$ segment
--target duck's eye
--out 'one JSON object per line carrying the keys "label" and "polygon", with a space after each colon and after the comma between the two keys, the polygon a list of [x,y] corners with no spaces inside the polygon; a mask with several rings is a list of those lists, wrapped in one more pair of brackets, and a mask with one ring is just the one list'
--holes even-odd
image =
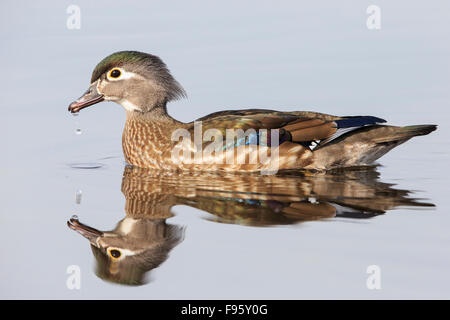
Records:
{"label": "duck's eye", "polygon": [[115,79],[119,78],[121,75],[121,71],[118,69],[112,69],[109,73],[109,77]]}
{"label": "duck's eye", "polygon": [[121,252],[119,250],[115,249],[109,249],[108,252],[109,256],[114,259],[117,259],[121,257]]}

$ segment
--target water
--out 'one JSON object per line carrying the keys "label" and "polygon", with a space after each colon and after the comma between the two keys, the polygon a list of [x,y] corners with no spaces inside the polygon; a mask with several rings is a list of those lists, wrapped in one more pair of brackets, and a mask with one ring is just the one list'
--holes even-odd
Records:
{"label": "water", "polygon": [[[439,1],[430,5],[419,1],[378,1],[382,11],[382,29],[374,32],[366,29],[366,5],[351,1],[303,5],[293,2],[275,6],[269,2],[230,2],[219,4],[196,2],[122,4],[118,3],[78,1],[82,16],[81,30],[66,29],[66,4],[49,2],[21,4],[4,0],[1,12],[4,69],[1,116],[5,124],[0,128],[4,140],[0,186],[3,257],[0,268],[1,298],[143,298],[147,299],[200,298],[450,298],[450,285],[448,167],[449,159],[449,55],[450,5]],[[392,124],[403,125],[438,123],[439,129],[428,136],[415,138],[385,155],[376,169],[331,175],[230,176],[226,175],[179,176],[125,167],[120,144],[125,112],[117,105],[105,102],[82,111],[82,124],[67,112],[67,105],[86,91],[93,66],[108,53],[128,48],[159,54],[188,93],[190,98],[169,104],[169,114],[184,122],[218,110],[253,107],[272,108],[283,110],[312,110],[333,114],[353,115],[368,114],[385,118]],[[133,264],[107,262],[108,253],[117,257],[118,253],[90,246],[97,237],[125,232],[122,247],[133,243],[141,249],[160,247],[162,255],[150,250],[142,251],[155,262],[152,266],[138,260]],[[366,285],[369,265],[381,268],[381,290],[369,290]],[[70,290],[66,285],[68,267],[75,265],[81,269],[81,289]],[[79,199],[74,201],[74,190],[82,190]]]}
{"label": "water", "polygon": [[70,167],[74,169],[96,169],[101,168],[105,165],[101,163],[92,162],[90,163],[73,163],[69,164]]}

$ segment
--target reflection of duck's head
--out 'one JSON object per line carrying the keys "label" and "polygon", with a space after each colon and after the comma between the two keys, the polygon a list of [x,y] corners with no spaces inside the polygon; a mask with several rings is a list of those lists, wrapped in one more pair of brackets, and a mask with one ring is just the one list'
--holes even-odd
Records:
{"label": "reflection of duck's head", "polygon": [[126,218],[120,221],[114,230],[110,231],[100,231],[79,222],[77,218],[72,218],[68,223],[70,228],[77,231],[90,241],[92,250],[95,257],[97,265],[96,270],[98,276],[103,279],[119,283],[135,285],[145,284],[145,273],[157,267],[166,260],[170,251],[174,247],[181,241],[183,234],[183,228],[166,223],[164,219],[140,219]]}

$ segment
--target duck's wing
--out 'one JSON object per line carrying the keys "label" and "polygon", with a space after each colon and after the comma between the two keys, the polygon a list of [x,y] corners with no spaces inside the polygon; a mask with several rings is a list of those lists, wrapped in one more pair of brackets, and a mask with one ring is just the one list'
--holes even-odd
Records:
{"label": "duck's wing", "polygon": [[[307,111],[289,112],[281,112],[272,110],[258,109],[250,109],[246,110],[234,110],[217,112],[201,118],[196,121],[201,121],[202,131],[210,130],[219,130],[225,138],[228,129],[242,129],[244,132],[252,128],[254,131],[247,132],[244,138],[235,142],[233,146],[248,144],[260,144],[262,140],[261,137],[261,129],[267,129],[264,143],[270,146],[276,143],[280,144],[287,141],[301,144],[313,149],[319,145],[325,144],[348,132],[367,126],[385,122],[385,120],[371,116],[364,116],[342,117]],[[278,129],[278,141],[270,141],[271,134],[270,130]],[[194,130],[194,123],[190,129]]]}
{"label": "duck's wing", "polygon": [[315,118],[325,120],[337,120],[342,118],[342,117],[321,113],[309,111],[293,111],[285,112],[267,109],[240,109],[238,110],[230,110],[215,112],[198,119],[197,121],[206,121],[212,119],[216,119],[225,116],[230,116],[261,117],[267,117],[267,116],[275,118],[288,118],[292,117],[299,118],[299,117],[306,118]]}

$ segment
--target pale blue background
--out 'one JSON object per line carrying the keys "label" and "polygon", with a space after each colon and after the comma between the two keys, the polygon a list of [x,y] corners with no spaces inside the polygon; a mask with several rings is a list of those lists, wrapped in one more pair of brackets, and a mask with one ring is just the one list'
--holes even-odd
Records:
{"label": "pale blue background", "polygon": [[[0,298],[188,298],[450,298],[449,212],[450,202],[448,194],[450,71],[450,1],[214,1],[75,1],[2,1],[0,6],[1,72],[0,81],[1,93],[0,221],[1,230]],[[177,119],[188,121],[214,111],[238,107],[264,107],[285,110],[311,110],[342,115],[368,114],[385,118],[397,125],[436,123],[440,126],[437,132],[402,145],[382,159],[381,180],[396,183],[398,188],[418,190],[416,195],[436,204],[436,210],[427,211],[397,210],[364,222],[338,219],[306,223],[292,227],[256,228],[211,223],[199,218],[205,214],[186,207],[178,207],[172,222],[187,225],[186,240],[173,250],[169,259],[152,274],[152,283],[134,288],[105,283],[92,272],[93,258],[86,240],[66,227],[66,220],[76,212],[82,221],[102,229],[112,228],[123,216],[124,198],[120,191],[123,166],[121,144],[124,110],[114,103],[104,103],[84,111],[77,120],[66,111],[68,104],[88,88],[91,70],[103,57],[115,51],[128,49],[146,51],[160,56],[187,91],[190,98],[170,104],[169,111]],[[366,288],[366,266],[378,264],[382,271],[382,290],[372,292]],[[80,265],[82,272],[82,290],[66,289],[66,267],[72,264]],[[371,3],[381,7],[381,31],[371,31],[366,28],[366,9]],[[66,9],[72,3],[81,7],[81,30],[68,30]],[[104,169],[88,171],[69,169],[68,164],[77,161],[99,161],[107,165]],[[74,200],[76,189],[83,189],[82,205],[76,206]],[[78,126],[84,131],[80,137],[73,133]]]}

